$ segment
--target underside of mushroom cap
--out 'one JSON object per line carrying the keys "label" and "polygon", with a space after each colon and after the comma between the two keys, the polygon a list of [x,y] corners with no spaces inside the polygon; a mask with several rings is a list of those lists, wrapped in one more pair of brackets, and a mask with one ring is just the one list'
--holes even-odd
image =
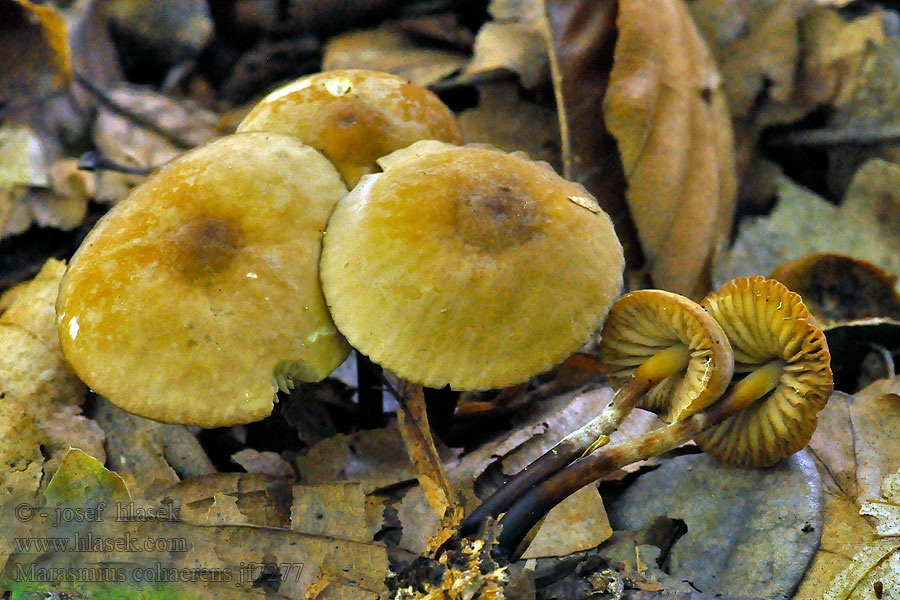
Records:
{"label": "underside of mushroom cap", "polygon": [[423,139],[434,139],[457,144],[462,143],[462,137],[452,112],[431,91],[391,74],[366,70],[333,70],[307,76],[274,91],[256,105],[238,127],[238,131],[262,131],[282,133],[294,136],[323,153],[337,167],[348,186],[352,188],[364,174],[379,172],[376,159]]}
{"label": "underside of mushroom cap", "polygon": [[600,325],[622,284],[623,254],[610,220],[584,188],[559,177],[549,166],[487,148],[451,147],[402,160],[381,174],[366,177],[335,209],[324,239],[321,266],[323,289],[337,326],[355,348],[405,379],[433,387],[449,385],[455,389],[488,389],[516,384],[551,367],[588,340]]}
{"label": "underside of mushroom cap", "polygon": [[756,467],[767,466],[798,451],[808,443],[817,425],[817,414],[825,405],[833,387],[830,357],[825,336],[815,324],[799,295],[789,290],[779,282],[759,276],[737,278],[704,299],[702,304],[720,324],[728,337],[735,354],[735,373],[747,373],[775,360],[782,361],[784,366],[776,388],[765,396],[713,428],[695,437],[696,443],[706,452],[728,463]]}
{"label": "underside of mushroom cap", "polygon": [[306,381],[319,381],[342,362],[350,350],[328,315],[317,274],[322,232],[335,202],[347,192],[336,170],[321,154],[286,135],[250,133],[232,135],[187,153],[164,166],[98,222],[75,255],[61,283],[57,306],[60,342],[67,361],[89,386],[126,411],[157,420],[213,427],[257,420],[271,413],[277,387],[286,387],[288,375]]}
{"label": "underside of mushroom cap", "polygon": [[690,354],[687,370],[667,377],[645,394],[637,406],[657,413],[667,422],[678,421],[706,407],[723,393],[731,379],[733,362],[731,350],[725,334],[713,318],[697,304],[685,297],[661,290],[639,290],[622,296],[613,306],[602,330],[600,345],[601,360],[611,385],[617,388],[628,382],[638,367],[655,354],[678,345],[688,346]]}

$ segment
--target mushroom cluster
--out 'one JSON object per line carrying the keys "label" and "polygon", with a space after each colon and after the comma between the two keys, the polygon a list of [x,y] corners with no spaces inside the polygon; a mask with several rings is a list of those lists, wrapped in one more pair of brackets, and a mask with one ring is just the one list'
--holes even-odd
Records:
{"label": "mushroom cluster", "polygon": [[119,407],[151,419],[211,427],[256,421],[271,412],[277,391],[290,388],[293,380],[317,381],[328,375],[354,348],[411,384],[477,390],[509,386],[546,370],[586,343],[601,325],[622,284],[623,253],[610,220],[584,187],[564,180],[546,164],[488,147],[464,146],[452,113],[430,92],[392,75],[367,71],[333,71],[305,77],[268,95],[248,115],[235,134],[189,152],[162,168],[103,218],[70,262],[58,297],[59,335],[66,358],[84,381]]}
{"label": "mushroom cluster", "polygon": [[[648,393],[644,405],[663,414],[672,423],[645,435],[593,452],[600,444],[591,445],[582,457],[547,474],[522,493],[480,517],[505,511],[498,543],[507,556],[516,556],[528,532],[552,507],[582,487],[626,465],[665,452],[693,439],[702,450],[730,464],[755,467],[769,466],[801,449],[809,442],[816,425],[818,412],[824,407],[834,385],[826,339],[798,295],[776,281],[757,276],[736,279],[705,298],[700,304],[720,326],[727,339],[727,354],[733,358],[735,377],[721,396],[693,405],[673,416],[672,407],[682,405],[679,388],[692,387],[677,379],[662,380]],[[652,356],[666,356],[671,365],[686,363],[670,357],[667,347],[651,335],[641,319],[618,325],[613,315],[623,313],[653,313],[652,303],[643,304],[643,310],[635,311],[630,305],[636,301],[626,295],[613,307],[606,332],[624,328],[606,340],[607,347],[601,350],[611,374],[631,365],[631,378],[619,379],[625,388],[633,385],[640,368],[633,369],[649,352],[647,347],[658,348]],[[478,524],[466,521],[465,527],[470,530]],[[701,393],[695,390],[688,398],[699,397]]]}

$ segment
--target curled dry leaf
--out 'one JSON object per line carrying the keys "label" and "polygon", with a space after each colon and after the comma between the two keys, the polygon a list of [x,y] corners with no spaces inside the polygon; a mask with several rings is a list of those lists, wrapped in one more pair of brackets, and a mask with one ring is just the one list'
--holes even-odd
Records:
{"label": "curled dry leaf", "polygon": [[712,255],[727,238],[731,227],[736,189],[732,134],[719,73],[684,4],[679,0],[621,0],[617,20],[618,32],[614,62],[603,107],[608,128],[617,140],[626,179],[629,210],[636,227],[651,278],[656,286],[690,296],[703,295],[709,288],[709,268]]}
{"label": "curled dry leaf", "polygon": [[[728,235],[734,211],[735,181],[731,126],[715,65],[682,0],[627,0],[597,3],[549,1],[547,7],[551,36],[551,55],[562,130],[563,154],[566,176],[584,183],[611,216],[633,267],[640,258],[634,240],[638,239],[653,285],[688,295],[699,296],[709,289],[708,271],[712,254]],[[627,209],[621,200],[627,180]],[[602,99],[602,116],[596,108]]]}

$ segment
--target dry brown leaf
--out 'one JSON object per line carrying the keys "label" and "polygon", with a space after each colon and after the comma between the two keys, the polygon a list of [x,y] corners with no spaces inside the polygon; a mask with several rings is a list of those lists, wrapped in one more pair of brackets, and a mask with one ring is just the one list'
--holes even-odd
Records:
{"label": "dry brown leaf", "polygon": [[709,288],[709,268],[712,255],[728,237],[733,217],[736,183],[731,129],[719,73],[682,0],[622,0],[619,4],[615,58],[603,107],[608,129],[616,138],[628,186],[627,193],[630,213],[635,224],[652,281],[656,286],[690,296],[703,295]]}
{"label": "dry brown leaf", "polygon": [[[874,539],[874,533],[868,523],[859,514],[857,506],[843,494],[826,489],[824,497],[824,521],[820,546],[792,599],[793,600],[821,600],[823,589],[845,568],[849,565],[857,548],[861,545],[870,542]],[[823,472],[823,481],[828,485],[828,474]]]}
{"label": "dry brown leaf", "polygon": [[54,259],[49,259],[34,279],[23,284],[18,290],[15,298],[0,316],[0,323],[8,323],[18,325],[36,337],[57,353],[61,353],[57,332],[55,305],[60,280],[66,267],[64,262]]}
{"label": "dry brown leaf", "polygon": [[[99,113],[93,128],[92,138],[95,146],[106,157],[126,167],[142,168],[157,167],[183,152],[185,148],[180,148],[164,137],[138,125],[131,120],[107,109],[102,109]],[[212,140],[216,135],[217,116],[189,101],[177,101],[149,90],[131,86],[121,86],[107,93],[114,102],[138,114],[163,129],[176,134],[190,144],[200,145]],[[96,199],[105,202],[116,203],[124,198],[133,187],[144,180],[145,176],[103,171],[96,177]]]}
{"label": "dry brown leaf", "polygon": [[0,64],[4,65],[0,77],[0,108],[20,107],[66,88],[72,80],[72,72],[64,21],[53,7],[40,5],[24,0],[3,0],[0,4]]}
{"label": "dry brown leaf", "polygon": [[560,148],[559,129],[555,110],[521,97],[518,85],[512,81],[496,81],[478,85],[479,102],[477,107],[465,110],[457,118],[465,141],[491,144],[507,152],[524,151],[531,159],[546,161],[559,171],[561,163],[559,153]]}
{"label": "dry brown leaf", "polygon": [[393,73],[421,86],[429,86],[458,71],[465,63],[465,57],[461,53],[445,50],[424,47],[411,41],[406,35],[389,27],[382,27],[378,29],[357,31],[343,34],[330,38],[323,48],[322,70],[343,69],[367,69]]}
{"label": "dry brown leaf", "polygon": [[548,513],[535,537],[522,557],[524,559],[561,556],[594,548],[612,536],[612,529],[609,523],[603,503],[595,485],[588,485],[570,496]]}
{"label": "dry brown leaf", "polygon": [[225,495],[229,498],[218,500],[220,507],[234,499],[234,512],[226,513],[239,522],[261,527],[290,528],[290,480],[266,475],[234,473],[211,473],[185,479],[160,493],[156,501],[163,504],[177,506],[179,519],[183,522],[197,524],[208,524],[212,508],[218,496]]}
{"label": "dry brown leaf", "polygon": [[295,474],[290,463],[283,458],[278,453],[269,451],[262,452],[251,448],[246,448],[232,455],[231,461],[243,467],[246,472],[264,474],[280,477],[291,477]]}
{"label": "dry brown leaf", "polygon": [[134,495],[139,498],[150,497],[182,480],[178,473],[187,478],[213,473],[215,469],[194,435],[183,425],[163,424],[130,414],[101,398],[97,402],[93,416],[105,433],[108,465],[123,477]]}
{"label": "dry brown leaf", "polygon": [[731,112],[736,118],[756,121],[761,125],[794,121],[810,108],[799,108],[792,103],[796,88],[796,75],[801,54],[800,21],[812,5],[808,0],[759,0],[752,2],[740,2],[717,0],[696,0],[690,3],[691,10],[700,30],[710,45],[720,67]]}
{"label": "dry brown leaf", "polygon": [[895,451],[900,445],[900,396],[896,395],[900,388],[898,380],[881,380],[852,396],[835,392],[826,407],[819,416],[820,423],[810,443],[810,448],[818,459],[824,464],[832,478],[846,496],[859,505],[866,501],[879,498],[881,485],[884,478],[900,469],[900,455]]}
{"label": "dry brown leaf", "polygon": [[510,72],[516,74],[521,85],[528,89],[537,89],[549,81],[549,62],[543,4],[541,0],[491,0],[487,10],[493,19],[484,23],[478,32],[474,42],[473,55],[460,77],[461,82],[477,82],[497,77],[499,72]]}
{"label": "dry brown leaf", "polygon": [[809,13],[801,22],[800,32],[803,48],[802,59],[797,88],[801,103],[808,106],[819,104],[839,106],[847,102],[853,95],[859,82],[857,75],[865,58],[885,40],[883,19],[880,11],[876,10],[867,15],[848,20],[837,9],[830,7],[818,7]]}
{"label": "dry brown leaf", "polygon": [[360,541],[371,541],[381,527],[381,518],[374,522],[370,521],[366,511],[366,502],[367,486],[352,481],[326,484],[300,485],[293,486],[293,500],[291,508],[291,529],[304,533]]}

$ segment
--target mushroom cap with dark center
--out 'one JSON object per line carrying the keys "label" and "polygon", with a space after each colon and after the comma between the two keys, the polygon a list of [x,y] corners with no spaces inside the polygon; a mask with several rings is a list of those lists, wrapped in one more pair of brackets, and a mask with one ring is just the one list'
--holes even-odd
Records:
{"label": "mushroom cap with dark center", "polygon": [[833,387],[829,350],[824,334],[814,323],[800,296],[776,281],[758,276],[736,278],[702,300],[702,304],[721,325],[734,349],[735,373],[747,373],[776,360],[783,362],[783,371],[774,390],[713,428],[695,437],[696,444],[706,452],[728,463],[756,467],[767,466],[798,451],[808,443],[817,425],[817,414],[825,405]]}
{"label": "mushroom cap with dark center", "polygon": [[638,406],[657,413],[667,422],[678,421],[708,406],[723,393],[731,379],[733,362],[731,349],[725,334],[713,318],[696,303],[681,295],[659,290],[640,290],[623,295],[612,307],[601,334],[600,349],[601,360],[611,385],[617,389],[629,381],[638,367],[655,354],[677,345],[686,345],[691,352],[687,370],[667,377],[655,386],[639,401]]}
{"label": "mushroom cap with dark center", "polygon": [[367,177],[335,208],[325,235],[321,265],[323,289],[337,326],[355,348],[405,379],[433,387],[449,385],[455,389],[488,389],[517,384],[557,363],[586,342],[601,323],[622,284],[623,254],[610,220],[584,188],[560,178],[548,165],[483,147],[432,146],[419,154],[424,144],[403,151],[403,160],[386,160],[384,173]]}
{"label": "mushroom cap with dark center", "polygon": [[462,142],[462,137],[452,112],[431,92],[392,74],[365,70],[333,70],[307,76],[274,91],[256,105],[238,127],[238,131],[270,131],[294,136],[323,153],[337,167],[348,186],[352,188],[362,175],[378,172],[377,159],[420,140],[433,139],[457,144]]}
{"label": "mushroom cap with dark center", "polygon": [[288,386],[288,375],[308,382],[323,379],[345,358],[350,349],[330,319],[319,284],[318,267],[322,231],[334,205],[347,191],[333,165],[318,152],[291,137],[275,134],[249,133],[229,136],[185,154],[164,166],[106,215],[90,233],[73,258],[61,284],[57,304],[60,342],[67,361],[89,386],[121,408],[152,419],[211,427],[253,421],[271,413],[276,390]]}

